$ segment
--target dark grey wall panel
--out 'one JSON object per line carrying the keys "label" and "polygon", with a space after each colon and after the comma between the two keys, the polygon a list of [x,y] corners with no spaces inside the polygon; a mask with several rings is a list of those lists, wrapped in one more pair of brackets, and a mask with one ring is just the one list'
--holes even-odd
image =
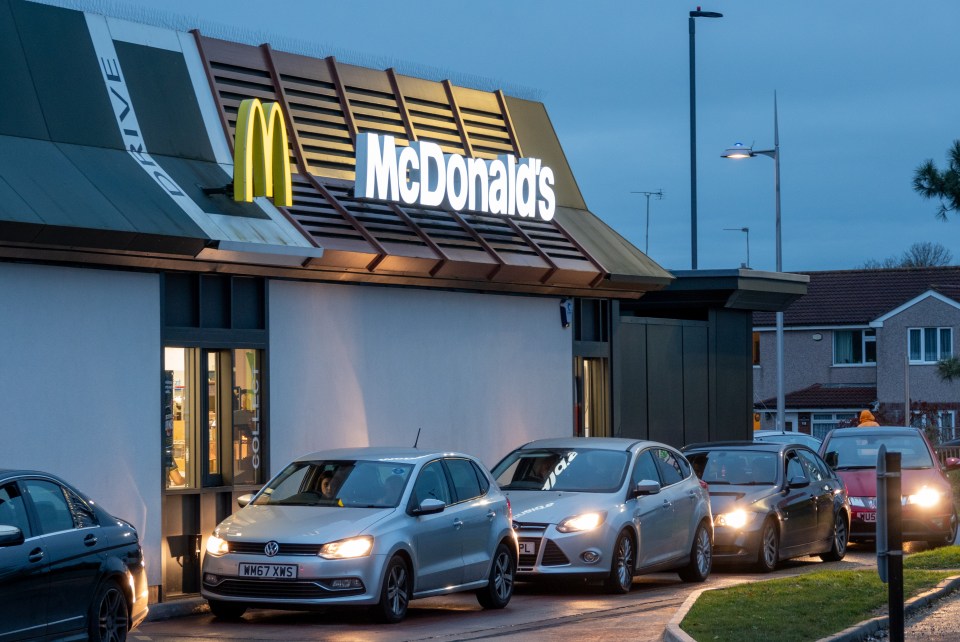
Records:
{"label": "dark grey wall panel", "polygon": [[617,407],[614,413],[619,430],[616,436],[644,439],[648,438],[647,407],[647,363],[646,344],[647,338],[646,325],[638,323],[621,323],[617,335],[620,348],[615,357],[619,364],[620,384],[618,388],[619,402],[614,401]]}
{"label": "dark grey wall panel", "polygon": [[729,310],[714,310],[711,315],[713,324],[716,373],[714,377],[717,421],[712,437],[716,439],[750,439],[752,434],[752,362],[750,358],[752,347],[752,335],[751,316],[749,312]]}
{"label": "dark grey wall panel", "polygon": [[78,11],[68,10],[30,2],[12,1],[11,7],[50,137],[54,141],[122,149],[122,142],[116,121],[83,14]]}
{"label": "dark grey wall panel", "polygon": [[[681,445],[708,440],[710,433],[710,421],[709,370],[708,366],[709,354],[708,328],[706,324],[683,325],[683,358],[682,362],[683,380],[683,395],[682,399],[684,422],[684,431],[682,436],[676,435],[671,443]],[[675,442],[678,436],[682,439],[681,443]]]}
{"label": "dark grey wall panel", "polygon": [[11,9],[9,0],[0,0],[0,63],[2,69],[0,79],[0,134],[44,139],[49,137],[23,50]]}
{"label": "dark grey wall panel", "polygon": [[159,154],[214,162],[214,156],[182,53],[116,41],[114,43],[137,116],[137,120],[148,151],[153,155]]}
{"label": "dark grey wall panel", "polygon": [[678,446],[682,445],[684,417],[683,396],[683,328],[679,325],[666,325],[652,324],[647,326],[648,406],[649,438],[655,440]]}
{"label": "dark grey wall panel", "polygon": [[[3,177],[3,173],[0,171],[0,221],[16,222],[21,223],[42,223],[43,221],[33,209]],[[4,139],[0,136],[0,145]]]}

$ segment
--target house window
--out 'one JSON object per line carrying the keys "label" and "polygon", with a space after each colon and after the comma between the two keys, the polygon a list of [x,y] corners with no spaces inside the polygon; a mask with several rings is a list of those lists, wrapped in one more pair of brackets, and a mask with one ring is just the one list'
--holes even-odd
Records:
{"label": "house window", "polygon": [[755,367],[760,365],[760,332],[752,332],[752,339],[753,351],[752,356],[753,360],[752,362]]}
{"label": "house window", "polygon": [[936,410],[924,411],[912,410],[911,415],[911,425],[924,429],[936,444],[941,442],[958,438],[959,434],[956,425],[956,410]]}
{"label": "house window", "polygon": [[876,364],[876,332],[873,328],[865,330],[842,330],[834,331],[834,365],[853,365]]}
{"label": "house window", "polygon": [[822,440],[830,430],[836,428],[850,426],[852,420],[855,426],[858,415],[854,412],[840,412],[836,413],[813,413],[811,429],[812,435]]}
{"label": "house window", "polygon": [[908,328],[908,338],[909,360],[911,364],[935,363],[953,355],[952,344],[952,328],[931,328]]}

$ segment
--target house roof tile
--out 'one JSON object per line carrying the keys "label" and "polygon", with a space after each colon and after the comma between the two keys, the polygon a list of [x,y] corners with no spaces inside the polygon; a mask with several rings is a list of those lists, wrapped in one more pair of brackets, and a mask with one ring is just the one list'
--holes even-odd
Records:
{"label": "house roof tile", "polygon": [[[784,400],[784,407],[795,409],[859,409],[870,408],[877,399],[877,390],[875,386],[855,386],[814,384],[809,387],[787,393]],[[770,398],[758,402],[755,407],[762,409],[772,409],[776,407],[776,398]]]}
{"label": "house roof tile", "polygon": [[[960,265],[947,267],[875,269],[805,272],[810,278],[807,294],[796,301],[784,313],[784,326],[829,325],[864,325],[926,291],[932,290],[960,302]],[[773,326],[774,314],[767,312],[754,312],[754,326]]]}

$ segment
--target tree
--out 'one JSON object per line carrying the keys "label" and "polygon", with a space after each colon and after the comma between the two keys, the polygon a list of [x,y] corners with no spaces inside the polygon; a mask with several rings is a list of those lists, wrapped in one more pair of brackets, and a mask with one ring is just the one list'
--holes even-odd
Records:
{"label": "tree", "polygon": [[950,265],[953,257],[950,251],[940,243],[926,242],[916,242],[900,255],[888,257],[880,261],[873,259],[867,261],[862,265],[863,269],[917,268],[922,267],[937,267]]}
{"label": "tree", "polygon": [[939,198],[941,202],[936,218],[946,221],[948,213],[952,211],[960,213],[960,140],[955,140],[948,153],[948,167],[942,171],[938,170],[932,159],[928,159],[916,169],[913,181],[914,189],[925,198]]}
{"label": "tree", "polygon": [[938,374],[943,381],[951,382],[955,379],[960,378],[960,358],[956,357],[948,357],[938,362],[937,365]]}

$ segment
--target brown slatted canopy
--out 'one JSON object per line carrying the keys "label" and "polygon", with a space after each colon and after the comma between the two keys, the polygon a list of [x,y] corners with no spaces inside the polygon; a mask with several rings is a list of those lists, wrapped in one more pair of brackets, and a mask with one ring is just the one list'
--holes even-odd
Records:
{"label": "brown slatted canopy", "polygon": [[247,98],[279,102],[287,116],[292,166],[298,168],[293,180],[294,204],[284,212],[325,251],[323,257],[310,262],[311,268],[357,274],[438,279],[524,286],[527,290],[563,288],[614,290],[631,297],[667,284],[671,276],[649,260],[638,261],[637,279],[611,279],[610,271],[555,219],[551,222],[414,207],[356,199],[353,195],[356,137],[364,131],[393,136],[401,146],[413,141],[432,141],[446,152],[489,159],[501,154],[523,155],[506,98],[501,92],[485,92],[396,74],[339,63],[333,58],[320,59],[204,37],[194,31],[228,140],[232,141],[239,102]]}

